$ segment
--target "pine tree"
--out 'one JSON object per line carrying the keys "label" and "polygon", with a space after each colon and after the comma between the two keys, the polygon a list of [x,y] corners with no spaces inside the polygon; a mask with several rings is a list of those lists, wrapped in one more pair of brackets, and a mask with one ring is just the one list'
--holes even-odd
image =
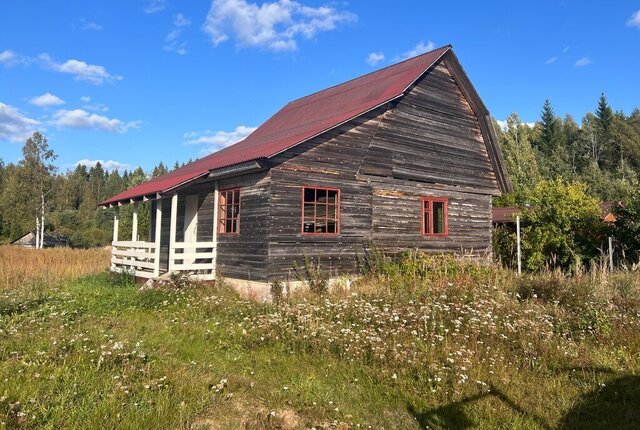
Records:
{"label": "pine tree", "polygon": [[168,173],[168,169],[167,168],[163,163],[162,161],[153,169],[152,174],[152,178],[154,178],[162,175]]}
{"label": "pine tree", "polygon": [[596,107],[595,115],[597,122],[605,135],[609,132],[614,116],[612,108],[609,105],[605,93],[601,93],[597,108]]}
{"label": "pine tree", "polygon": [[568,156],[561,118],[557,118],[548,99],[544,103],[539,124],[540,133],[534,147],[539,151],[539,167],[544,176],[551,178],[565,177],[570,176],[571,171],[568,160]]}

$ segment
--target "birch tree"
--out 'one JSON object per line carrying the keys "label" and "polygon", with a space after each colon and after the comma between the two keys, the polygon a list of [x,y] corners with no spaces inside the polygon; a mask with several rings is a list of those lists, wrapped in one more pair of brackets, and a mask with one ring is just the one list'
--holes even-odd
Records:
{"label": "birch tree", "polygon": [[23,185],[27,191],[29,205],[36,223],[36,249],[42,249],[44,242],[45,217],[47,205],[47,198],[51,188],[51,184],[52,174],[56,171],[53,162],[57,157],[55,153],[49,148],[47,138],[39,132],[35,132],[26,142],[23,148],[23,160],[19,163],[22,169],[23,179]]}

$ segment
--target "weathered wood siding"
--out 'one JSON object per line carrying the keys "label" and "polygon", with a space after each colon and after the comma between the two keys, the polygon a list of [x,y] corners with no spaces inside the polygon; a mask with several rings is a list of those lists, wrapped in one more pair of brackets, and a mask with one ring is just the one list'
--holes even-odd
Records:
{"label": "weathered wood siding", "polygon": [[[272,169],[271,198],[272,223],[269,235],[269,280],[291,278],[293,266],[301,264],[305,255],[320,261],[321,266],[334,274],[355,272],[368,242],[391,253],[414,247],[429,252],[461,252],[479,255],[490,252],[491,236],[491,196],[499,191],[477,118],[443,61],[416,83],[406,96],[283,153],[273,160],[278,164]],[[305,235],[301,233],[302,188],[306,185],[341,189],[340,234],[335,236]],[[448,237],[424,237],[421,228],[422,216],[421,199],[425,196],[448,197]]]}
{"label": "weathered wood siding", "polygon": [[498,186],[476,116],[458,86],[453,79],[445,63],[441,61],[437,66],[416,83],[409,93],[388,110],[382,119],[379,130],[371,142],[369,151],[359,173],[460,187],[474,193],[499,194]]}
{"label": "weathered wood siding", "polygon": [[[314,262],[320,261],[321,267],[334,275],[342,273],[354,273],[357,269],[357,260],[364,256],[364,245],[371,232],[372,194],[370,184],[356,178],[362,159],[365,155],[369,144],[379,125],[379,121],[384,109],[380,109],[300,145],[273,160],[281,163],[272,169],[271,198],[272,223],[269,236],[269,279],[292,279],[294,275],[293,269],[295,265],[301,266],[305,255],[312,258]],[[314,235],[302,234],[302,186],[314,186],[340,189],[340,233],[336,235]]]}
{"label": "weathered wood siding", "polygon": [[[491,248],[491,196],[435,189],[430,184],[415,182],[411,183],[396,179],[372,178],[373,195],[372,245],[393,253],[408,249],[419,249],[426,252],[456,252],[478,256],[489,255]],[[422,197],[446,197],[448,201],[448,237],[422,236]]]}
{"label": "weathered wood siding", "polygon": [[255,281],[267,281],[268,245],[268,237],[270,221],[269,189],[270,185],[270,176],[268,171],[219,181],[219,189],[240,188],[240,225],[239,234],[218,234],[217,269],[225,277]]}

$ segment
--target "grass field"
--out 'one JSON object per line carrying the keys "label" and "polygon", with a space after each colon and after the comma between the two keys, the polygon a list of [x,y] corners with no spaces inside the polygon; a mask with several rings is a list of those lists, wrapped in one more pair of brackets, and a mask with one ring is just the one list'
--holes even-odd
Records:
{"label": "grass field", "polygon": [[569,279],[555,273],[519,280],[500,269],[440,258],[411,255],[398,264],[380,260],[355,285],[320,296],[306,292],[271,305],[245,301],[223,286],[139,291],[129,278],[106,274],[107,258],[105,251],[40,251],[0,248],[0,428],[249,429],[342,428],[502,428],[506,429],[589,428],[638,428],[640,421],[640,277],[634,273],[607,274],[596,272]]}

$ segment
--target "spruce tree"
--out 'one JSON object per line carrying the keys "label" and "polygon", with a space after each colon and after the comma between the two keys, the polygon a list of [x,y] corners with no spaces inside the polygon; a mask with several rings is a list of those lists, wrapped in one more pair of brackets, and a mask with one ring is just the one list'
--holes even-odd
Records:
{"label": "spruce tree", "polygon": [[601,95],[595,112],[595,116],[600,127],[605,134],[609,133],[612,122],[614,116],[612,108],[609,105],[605,93],[601,93]]}
{"label": "spruce tree", "polygon": [[571,171],[568,160],[568,152],[566,146],[565,137],[563,129],[562,120],[556,116],[550,102],[547,98],[544,103],[539,124],[540,132],[537,140],[535,146],[539,153],[539,166],[542,174],[550,178],[565,177],[570,175]]}

